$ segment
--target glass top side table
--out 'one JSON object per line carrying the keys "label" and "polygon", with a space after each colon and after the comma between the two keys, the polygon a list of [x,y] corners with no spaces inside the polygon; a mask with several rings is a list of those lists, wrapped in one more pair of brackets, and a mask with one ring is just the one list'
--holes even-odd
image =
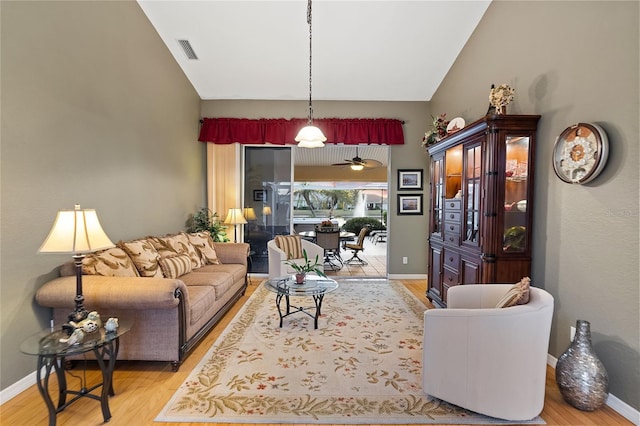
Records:
{"label": "glass top side table", "polygon": [[[321,314],[322,301],[325,295],[337,289],[339,285],[335,280],[315,275],[307,275],[304,284],[296,284],[295,280],[295,276],[286,276],[267,280],[264,284],[267,289],[276,294],[276,305],[280,319],[280,328],[282,328],[284,317],[301,312],[306,314],[314,319],[314,328],[318,329],[318,319]],[[290,296],[310,296],[314,299],[315,307],[310,307],[294,306],[290,304]],[[283,298],[286,300],[286,308],[283,313],[280,304]],[[315,309],[313,315],[309,310]],[[291,308],[295,308],[292,312]]]}
{"label": "glass top side table", "polygon": [[[109,396],[115,395],[112,383],[112,377],[119,348],[119,338],[131,329],[131,323],[126,321],[119,321],[119,327],[113,332],[108,332],[102,327],[95,332],[86,334],[82,342],[75,345],[60,342],[60,339],[68,338],[68,334],[62,330],[54,330],[46,329],[27,338],[20,346],[20,351],[26,354],[37,356],[37,383],[38,389],[44,400],[49,413],[49,426],[56,426],[56,415],[74,402],[83,397],[87,397],[100,401],[104,420],[106,422],[110,420],[111,415],[108,403]],[[84,387],[79,390],[68,390],[64,368],[65,357],[93,352],[102,374],[103,381],[89,388]],[[49,389],[49,380],[52,370],[57,374],[59,392],[57,407],[53,402]],[[102,387],[100,396],[90,393],[100,387]],[[67,395],[74,395],[71,400],[67,402]]]}

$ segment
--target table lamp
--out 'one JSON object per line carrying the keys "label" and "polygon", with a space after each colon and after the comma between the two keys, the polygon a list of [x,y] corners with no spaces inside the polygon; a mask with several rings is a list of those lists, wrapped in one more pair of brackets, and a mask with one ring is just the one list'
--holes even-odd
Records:
{"label": "table lamp", "polygon": [[245,209],[244,207],[244,215],[245,219],[249,221],[256,220],[257,218],[254,208],[250,207],[246,207]]}
{"label": "table lamp", "polygon": [[102,229],[95,210],[91,209],[81,209],[79,205],[75,205],[75,210],[62,210],[58,212],[54,223],[47,237],[38,251],[45,253],[72,253],[76,270],[76,286],[75,309],[69,316],[69,321],[78,322],[87,318],[88,312],[84,307],[84,298],[82,288],[82,261],[86,254],[115,246]]}
{"label": "table lamp", "polygon": [[237,224],[246,224],[247,220],[244,218],[242,209],[236,208],[231,208],[228,212],[227,216],[224,222],[226,224],[234,225],[234,242],[238,243],[237,242]]}

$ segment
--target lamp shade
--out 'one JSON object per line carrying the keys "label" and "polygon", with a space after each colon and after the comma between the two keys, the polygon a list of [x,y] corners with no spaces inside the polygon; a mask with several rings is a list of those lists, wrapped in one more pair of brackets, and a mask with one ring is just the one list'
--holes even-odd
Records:
{"label": "lamp shade", "polygon": [[247,222],[243,215],[243,213],[241,209],[237,208],[231,208],[228,212],[227,216],[224,222],[224,223],[229,224],[235,225],[240,224],[246,224]]}
{"label": "lamp shade", "polygon": [[270,206],[264,206],[263,209],[263,215],[267,216],[272,214],[272,211]]}
{"label": "lamp shade", "polygon": [[244,208],[244,216],[246,220],[255,220],[257,219],[254,208],[250,207],[246,208]]}
{"label": "lamp shade", "polygon": [[324,147],[324,143],[327,139],[326,137],[318,127],[311,125],[309,125],[302,128],[295,138],[296,143],[297,141],[299,147],[308,148],[313,148]]}
{"label": "lamp shade", "polygon": [[39,249],[40,252],[81,253],[87,253],[108,248],[115,246],[114,245],[102,228],[99,221],[95,210],[91,209],[81,209],[80,205],[76,205],[74,210],[62,210],[58,212],[53,226],[44,242]]}

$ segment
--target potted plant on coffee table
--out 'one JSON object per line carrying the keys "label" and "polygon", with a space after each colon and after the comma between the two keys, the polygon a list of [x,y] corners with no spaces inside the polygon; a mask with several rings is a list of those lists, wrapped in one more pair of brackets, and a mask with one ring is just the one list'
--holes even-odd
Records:
{"label": "potted plant on coffee table", "polygon": [[288,265],[295,271],[296,281],[297,284],[304,284],[307,273],[315,273],[319,276],[327,278],[323,268],[323,263],[321,263],[318,255],[317,254],[314,260],[309,259],[307,252],[303,249],[303,257],[304,263],[297,263],[293,260],[289,260],[284,263]]}

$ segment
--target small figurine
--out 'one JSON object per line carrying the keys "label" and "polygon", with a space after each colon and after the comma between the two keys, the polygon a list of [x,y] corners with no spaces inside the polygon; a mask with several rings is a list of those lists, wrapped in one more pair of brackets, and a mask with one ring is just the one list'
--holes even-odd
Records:
{"label": "small figurine", "polygon": [[107,320],[107,321],[105,325],[105,329],[108,333],[112,333],[116,331],[119,325],[118,322],[118,318],[112,317]]}
{"label": "small figurine", "polygon": [[87,318],[77,323],[72,321],[68,323],[77,329],[80,328],[86,333],[90,333],[94,332],[102,325],[99,314],[95,311],[93,311],[88,314]]}
{"label": "small figurine", "polygon": [[62,338],[58,340],[62,343],[67,343],[69,346],[81,343],[84,339],[85,335],[84,331],[80,328],[76,328],[71,335],[67,338]]}

